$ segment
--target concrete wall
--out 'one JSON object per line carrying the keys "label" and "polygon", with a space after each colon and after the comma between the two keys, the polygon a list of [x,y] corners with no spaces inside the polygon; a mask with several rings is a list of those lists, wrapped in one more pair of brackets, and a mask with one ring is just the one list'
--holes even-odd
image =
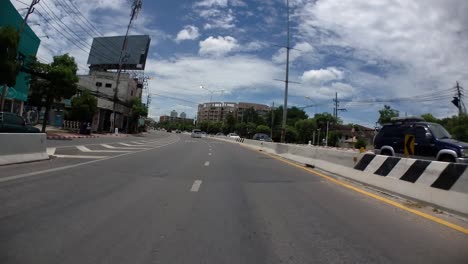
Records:
{"label": "concrete wall", "polygon": [[[244,139],[244,142],[237,142],[246,146],[298,162],[303,164],[307,164],[359,182],[437,206],[468,215],[468,165],[431,161],[425,161],[403,158],[397,158],[366,153],[362,153],[358,151],[289,144],[272,143]],[[233,139],[223,138],[222,140],[236,143]],[[421,168],[420,163],[427,165]],[[413,179],[408,180],[408,176]]]}
{"label": "concrete wall", "polygon": [[46,150],[46,134],[38,133],[30,133],[26,134],[20,133],[0,133],[0,165],[4,165],[11,164],[34,161],[44,160],[49,159]]}

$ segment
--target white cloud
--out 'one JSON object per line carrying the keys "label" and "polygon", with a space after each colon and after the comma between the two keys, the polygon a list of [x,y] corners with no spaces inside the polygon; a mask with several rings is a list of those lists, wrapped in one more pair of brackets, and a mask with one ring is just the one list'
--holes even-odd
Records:
{"label": "white cloud", "polygon": [[221,56],[229,53],[235,50],[239,47],[239,45],[236,39],[230,36],[222,37],[223,36],[215,37],[211,36],[206,39],[202,41],[199,42],[200,47],[199,52],[200,55],[206,55]]}
{"label": "white cloud", "polygon": [[[312,45],[308,43],[304,42],[303,42],[295,44],[290,52],[290,62],[293,62],[298,59],[305,56],[312,56],[314,49]],[[284,48],[280,48],[272,57],[272,61],[276,63],[280,63],[282,64],[286,62],[286,49]]]}
{"label": "white cloud", "polygon": [[[468,84],[468,63],[468,41],[467,32],[468,18],[466,14],[468,4],[467,0],[455,0],[399,1],[387,0],[377,1],[357,0],[353,1],[331,0],[322,0],[306,3],[297,11],[300,34],[304,39],[310,42],[317,48],[336,56],[338,48],[348,51],[347,55],[357,60],[373,62],[371,72],[362,68],[362,62],[348,62],[343,65],[350,74],[354,85],[359,87],[359,92],[371,96],[377,93],[381,96],[394,97],[414,96],[447,89],[453,86],[456,80]],[[439,110],[449,103],[449,99],[432,102],[432,112],[437,116]],[[417,103],[400,107],[410,109],[421,104]],[[374,79],[380,79],[380,82],[373,82]]]}
{"label": "white cloud", "polygon": [[325,69],[313,70],[306,71],[302,74],[301,79],[304,83],[318,83],[327,82],[335,80],[340,80],[344,78],[344,72],[334,67],[329,67]]}
{"label": "white cloud", "polygon": [[228,6],[228,0],[203,0],[196,3],[195,4],[196,7],[214,7],[212,6],[224,7]]}
{"label": "white cloud", "polygon": [[198,28],[196,26],[188,25],[187,25],[178,33],[175,40],[179,43],[180,42],[184,40],[195,40],[200,36]]}

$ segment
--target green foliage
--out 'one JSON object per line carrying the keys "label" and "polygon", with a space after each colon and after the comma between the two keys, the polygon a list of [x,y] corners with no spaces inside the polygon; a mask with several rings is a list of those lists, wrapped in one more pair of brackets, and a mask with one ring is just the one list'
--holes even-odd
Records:
{"label": "green foliage", "polygon": [[[30,63],[29,68],[32,77],[30,82],[31,86],[31,101],[46,108],[45,116],[47,116],[51,106],[56,101],[60,101],[63,99],[67,99],[76,94],[78,78],[76,74],[78,68],[73,57],[72,57],[67,54],[58,56],[54,56],[52,64],[44,64],[35,60]],[[44,118],[42,129],[42,132],[45,132],[47,118]]]}
{"label": "green foliage", "polygon": [[380,116],[378,120],[378,123],[382,125],[391,121],[391,118],[400,116],[399,115],[399,111],[391,108],[390,106],[386,105],[384,105],[384,108],[380,110],[379,111]]}
{"label": "green foliage", "polygon": [[363,138],[359,137],[355,143],[354,147],[357,149],[360,149],[361,147],[366,148],[367,144],[366,140]]}
{"label": "green foliage", "polygon": [[456,139],[464,142],[468,142],[468,115],[464,114],[460,116],[453,116],[450,118],[445,118],[437,122],[444,126],[450,133],[452,137]]}
{"label": "green foliage", "polygon": [[332,114],[324,112],[325,113],[318,113],[314,115],[314,118],[316,122],[318,128],[325,128],[327,124],[328,121],[329,125],[336,123],[337,123],[337,121],[335,117]]}
{"label": "green foliage", "polygon": [[286,143],[292,143],[296,142],[296,141],[298,137],[298,133],[294,127],[290,126],[286,126],[286,128],[285,139]]}
{"label": "green foliage", "polygon": [[330,146],[337,147],[339,142],[339,138],[343,135],[341,133],[337,133],[333,131],[331,131],[330,133],[329,131],[328,142],[328,146]]}
{"label": "green foliage", "polygon": [[309,140],[312,140],[313,135],[313,131],[317,129],[317,127],[316,120],[312,119],[306,119],[304,120],[300,120],[295,123],[295,128],[297,132],[298,135],[297,139],[297,143],[308,143]]}
{"label": "green foliage", "polygon": [[97,98],[91,95],[89,91],[84,90],[81,95],[72,99],[71,103],[72,107],[71,112],[71,116],[72,120],[90,122],[97,111],[98,110],[97,105]]}
{"label": "green foliage", "polygon": [[440,121],[439,119],[435,118],[432,114],[428,113],[422,115],[421,116],[425,121],[435,123],[439,123]]}
{"label": "green foliage", "polygon": [[256,127],[256,131],[254,132],[259,133],[263,133],[269,135],[270,135],[271,131],[271,129],[267,126],[263,125],[259,125]]}
{"label": "green foliage", "polygon": [[16,78],[18,73],[20,69],[20,65],[17,59],[18,50],[19,46],[19,37],[18,33],[16,29],[10,26],[2,26],[0,29],[0,85],[14,86],[16,83]]}
{"label": "green foliage", "polygon": [[224,133],[228,133],[234,131],[237,121],[233,113],[228,113],[226,117],[226,121],[223,127],[223,131]]}

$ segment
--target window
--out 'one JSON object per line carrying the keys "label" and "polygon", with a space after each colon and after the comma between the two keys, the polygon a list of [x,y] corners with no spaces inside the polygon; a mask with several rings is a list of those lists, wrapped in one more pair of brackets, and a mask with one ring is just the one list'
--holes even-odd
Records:
{"label": "window", "polygon": [[96,82],[96,87],[102,87],[102,82]]}
{"label": "window", "polygon": [[8,124],[17,125],[24,125],[24,119],[23,121],[22,117],[11,114],[4,113],[4,122]]}
{"label": "window", "polygon": [[111,88],[112,86],[112,84],[110,83],[106,83],[105,86],[107,88]]}
{"label": "window", "polygon": [[131,94],[132,97],[134,93],[134,92],[132,89]]}
{"label": "window", "polygon": [[422,140],[426,139],[426,129],[423,127],[418,126],[413,129],[413,133],[414,133],[416,139],[422,139]]}

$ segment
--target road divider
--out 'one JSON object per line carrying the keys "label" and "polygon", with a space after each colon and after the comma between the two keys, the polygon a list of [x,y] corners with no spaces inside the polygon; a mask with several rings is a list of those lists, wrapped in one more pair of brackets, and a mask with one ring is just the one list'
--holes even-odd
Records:
{"label": "road divider", "polygon": [[274,143],[244,139],[243,142],[227,138],[215,138],[221,140],[241,144],[257,150],[276,155],[311,167],[315,167],[370,186],[439,207],[468,215],[468,165],[452,163],[393,157],[365,153],[361,153],[357,150],[343,150],[302,145]]}
{"label": "road divider", "polygon": [[40,133],[0,133],[0,165],[4,165],[27,162],[45,160],[49,159],[49,155],[47,154],[46,141],[46,134]]}

